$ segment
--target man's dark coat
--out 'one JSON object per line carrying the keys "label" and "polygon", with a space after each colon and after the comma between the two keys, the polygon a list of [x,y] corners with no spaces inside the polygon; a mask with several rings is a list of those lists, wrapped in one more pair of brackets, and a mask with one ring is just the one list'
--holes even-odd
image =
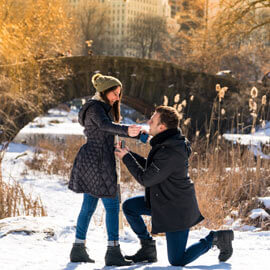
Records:
{"label": "man's dark coat", "polygon": [[115,197],[117,194],[117,183],[116,164],[114,152],[114,135],[128,136],[128,126],[120,125],[113,123],[109,113],[111,109],[111,106],[99,100],[89,100],[82,108],[79,113],[79,121],[81,125],[85,127],[84,132],[87,138],[87,143],[81,147],[75,159],[73,166],[68,188],[79,193],[88,193],[96,197]]}
{"label": "man's dark coat", "polygon": [[152,138],[151,142],[152,148],[148,156],[147,160],[135,153],[131,152],[123,157],[123,161],[130,172],[138,182],[146,188],[146,195],[145,197],[147,205],[151,208],[152,222],[152,233],[169,232],[185,230],[199,223],[203,218],[199,210],[193,183],[189,177],[188,172],[188,158],[191,151],[189,145],[182,134],[179,129],[169,129]]}

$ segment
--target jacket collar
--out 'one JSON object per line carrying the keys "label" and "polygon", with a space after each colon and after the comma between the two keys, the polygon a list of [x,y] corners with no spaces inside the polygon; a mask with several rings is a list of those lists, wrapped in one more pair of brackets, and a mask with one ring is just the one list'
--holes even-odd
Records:
{"label": "jacket collar", "polygon": [[150,141],[150,145],[153,147],[158,144],[160,144],[162,143],[169,138],[174,136],[178,134],[181,136],[181,130],[177,128],[173,128],[175,129],[168,129],[154,136]]}
{"label": "jacket collar", "polygon": [[107,111],[109,112],[111,109],[112,108],[110,104],[106,103],[106,101],[101,97],[99,92],[94,93],[96,94],[90,99],[93,100],[94,100],[102,102],[102,104],[106,110]]}

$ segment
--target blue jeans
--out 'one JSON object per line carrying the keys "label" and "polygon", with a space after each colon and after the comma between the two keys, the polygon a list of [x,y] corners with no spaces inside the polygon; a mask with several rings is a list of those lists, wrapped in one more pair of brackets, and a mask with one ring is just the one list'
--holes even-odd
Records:
{"label": "blue jeans", "polygon": [[[168,255],[168,259],[171,265],[178,266],[183,266],[193,261],[205,253],[211,248],[213,239],[213,233],[211,232],[206,238],[200,239],[200,241],[192,245],[186,249],[187,239],[188,239],[189,229],[185,230],[172,232],[166,232],[167,250]],[[132,229],[137,235],[141,239],[151,239],[150,235],[141,216],[142,215],[146,215],[151,216],[151,210],[147,208],[143,196],[137,196],[139,197],[134,197],[127,200],[123,203],[123,210],[128,221]]]}
{"label": "blue jeans", "polygon": [[[101,198],[106,211],[106,226],[108,237],[108,241],[119,241],[119,203],[118,196],[114,198]],[[78,217],[76,231],[76,238],[83,240],[85,241],[88,228],[91,218],[93,214],[96,209],[97,205],[99,199],[92,196],[88,194],[84,194],[83,202],[80,213]]]}

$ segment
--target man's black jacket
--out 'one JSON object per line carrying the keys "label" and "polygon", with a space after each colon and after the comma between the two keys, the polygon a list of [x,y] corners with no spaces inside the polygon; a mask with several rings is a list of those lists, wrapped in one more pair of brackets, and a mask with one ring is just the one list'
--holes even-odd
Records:
{"label": "man's black jacket", "polygon": [[146,159],[135,153],[129,153],[124,156],[123,161],[130,172],[138,182],[146,188],[146,203],[151,208],[152,220],[152,233],[169,232],[185,230],[199,223],[203,218],[199,210],[193,182],[190,179],[188,173],[188,158],[191,151],[189,145],[179,129],[169,129],[152,138],[151,142],[152,148],[147,159]]}

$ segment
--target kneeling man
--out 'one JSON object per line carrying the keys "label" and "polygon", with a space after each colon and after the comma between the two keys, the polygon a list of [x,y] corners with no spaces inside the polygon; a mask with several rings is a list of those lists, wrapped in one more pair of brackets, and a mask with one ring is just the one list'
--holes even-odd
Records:
{"label": "kneeling man", "polygon": [[188,142],[182,134],[179,125],[180,119],[177,110],[172,107],[166,106],[160,106],[155,109],[155,112],[148,123],[150,127],[149,134],[154,137],[150,140],[151,150],[147,159],[125,148],[117,147],[116,156],[122,159],[129,171],[138,182],[145,187],[145,196],[140,196],[128,199],[123,204],[123,210],[128,221],[131,227],[141,241],[141,247],[135,255],[125,257],[134,262],[157,262],[157,256],[155,242],[148,231],[141,215],[147,215],[152,217],[152,233],[155,234],[165,232],[166,236],[168,259],[171,265],[178,266],[183,266],[193,261],[208,251],[214,244],[220,249],[219,260],[224,262],[230,258],[233,251],[232,247],[233,231],[229,230],[217,231],[211,231],[207,236],[191,246],[186,248],[187,241],[190,228],[204,219],[200,212],[195,193],[194,185],[189,177],[188,170],[188,160],[191,150]]}

